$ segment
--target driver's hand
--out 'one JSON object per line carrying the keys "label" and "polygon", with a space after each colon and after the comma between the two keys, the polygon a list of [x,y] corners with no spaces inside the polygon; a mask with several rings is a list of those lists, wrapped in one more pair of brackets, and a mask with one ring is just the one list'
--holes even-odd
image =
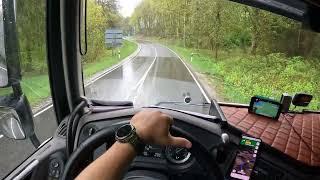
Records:
{"label": "driver's hand", "polygon": [[167,146],[168,145],[180,147],[191,148],[192,145],[190,141],[184,138],[180,137],[175,137],[170,134],[169,129],[170,127],[173,123],[173,118],[159,111],[155,111],[145,110],[138,113],[132,118],[130,123],[135,127],[138,135],[144,143],[150,144],[154,144]]}

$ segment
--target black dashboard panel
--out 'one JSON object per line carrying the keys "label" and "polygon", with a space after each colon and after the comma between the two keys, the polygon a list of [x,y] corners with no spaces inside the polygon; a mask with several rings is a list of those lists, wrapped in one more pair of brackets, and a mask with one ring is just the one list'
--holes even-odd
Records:
{"label": "black dashboard panel", "polygon": [[[251,179],[285,180],[298,179],[320,179],[319,173],[315,170],[302,168],[297,164],[293,163],[282,154],[274,150],[269,146],[263,143],[262,144]],[[228,177],[238,150],[239,150],[238,146],[242,133],[229,126],[221,128],[219,133],[215,134],[211,134],[207,131],[203,131],[198,129],[187,129],[188,133],[197,135],[206,146],[210,149],[216,158],[220,168],[226,177]],[[130,168],[134,170],[143,167],[146,169],[156,169],[160,172],[170,173],[182,178],[181,174],[185,174],[190,175],[187,177],[200,177],[201,174],[205,174],[199,166],[196,159],[191,155],[190,159],[184,163],[179,164],[175,164],[169,161],[166,157],[165,151],[166,147],[152,147],[146,150],[135,159]],[[123,123],[127,123],[135,113],[140,110],[135,109],[127,109],[114,112],[92,114],[84,116],[80,122],[76,141],[78,146],[93,133],[101,129],[115,125],[114,128]],[[199,121],[208,121],[197,117],[195,117],[178,112],[174,112],[173,116],[176,120],[174,125],[184,129],[188,127],[185,121],[178,121],[182,118],[192,118]],[[224,132],[228,134],[231,142],[222,147],[218,145],[220,134]],[[99,154],[104,152],[113,142],[107,142],[104,146],[100,148],[100,153],[96,151],[93,159],[97,158]],[[217,123],[216,127],[221,127]]]}

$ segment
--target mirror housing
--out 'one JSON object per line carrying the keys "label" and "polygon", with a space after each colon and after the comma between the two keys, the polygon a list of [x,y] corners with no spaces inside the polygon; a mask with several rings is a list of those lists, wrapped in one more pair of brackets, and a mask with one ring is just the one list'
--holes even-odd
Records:
{"label": "mirror housing", "polygon": [[[0,129],[1,131],[6,137],[15,139],[19,139],[34,138],[35,135],[34,130],[34,125],[32,113],[29,103],[25,95],[23,94],[20,96],[14,96],[12,93],[11,95],[0,97]],[[17,133],[14,135],[12,134]]]}
{"label": "mirror housing", "polygon": [[19,116],[15,110],[16,109],[5,107],[0,107],[0,130],[2,134],[8,138],[18,140],[22,140],[26,138],[26,136],[22,128],[22,127]]}
{"label": "mirror housing", "polygon": [[17,83],[21,80],[20,59],[19,49],[19,45],[17,37],[16,23],[15,6],[14,7],[15,0],[4,0],[0,2],[0,59],[0,88],[5,87],[10,87],[12,84]]}

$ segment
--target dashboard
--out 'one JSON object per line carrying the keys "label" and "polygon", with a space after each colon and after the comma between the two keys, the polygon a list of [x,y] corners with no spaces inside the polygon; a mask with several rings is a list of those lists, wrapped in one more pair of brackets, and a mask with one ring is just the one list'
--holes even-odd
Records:
{"label": "dashboard", "polygon": [[185,148],[173,147],[171,146],[163,147],[155,145],[146,145],[144,151],[140,154],[138,156],[148,157],[152,158],[161,159],[165,159],[170,163],[174,165],[179,165],[184,164],[188,162],[192,159],[191,153]]}
{"label": "dashboard", "polygon": [[[144,151],[135,158],[128,170],[128,172],[142,169],[147,170],[151,170],[168,175],[172,179],[205,179],[206,173],[200,165],[198,159],[186,149],[182,148],[157,146],[148,144],[145,148]],[[275,151],[264,144],[262,144],[258,154],[254,170],[253,171],[251,179],[306,179],[311,179],[301,165],[293,163],[280,153]],[[229,176],[239,149],[239,144],[242,133],[228,126],[223,128],[221,133],[227,133],[230,137],[230,142],[222,148],[215,148],[212,152],[216,158],[218,164],[225,177]],[[78,131],[76,144],[80,144],[84,141],[94,132],[121,122],[127,122],[132,116],[112,117],[106,118],[106,115],[101,115],[100,115],[82,122],[81,127]],[[187,130],[191,134],[196,134],[207,146],[210,149],[215,146],[219,136],[208,133],[205,133],[196,129],[186,127],[183,123],[175,120],[175,125]],[[105,144],[94,151],[92,160],[96,159],[110,147],[113,142],[106,142]],[[176,116],[176,118],[191,118],[193,117]],[[207,120],[197,118],[199,122]],[[105,119],[100,119],[101,116]]]}
{"label": "dashboard", "polygon": [[[203,173],[200,167],[195,158],[188,149],[184,148],[175,147],[169,146],[146,145],[142,153],[138,154],[131,165],[129,170],[142,169],[153,169],[162,172],[169,172],[170,176],[178,176],[182,179],[187,172],[187,176],[198,176]],[[110,146],[106,143],[101,146],[94,151],[92,160],[96,159],[105,152],[105,151]]]}
{"label": "dashboard", "polygon": [[[153,171],[150,175],[151,177],[158,176],[160,180],[175,179],[179,180],[206,179],[208,171],[203,168],[201,161],[214,162],[218,164],[218,168],[222,171],[223,176],[228,179],[237,155],[239,151],[239,142],[243,133],[230,126],[220,126],[221,133],[227,133],[230,138],[230,142],[220,147],[216,144],[222,137],[216,134],[203,131],[208,127],[202,126],[203,129],[189,127],[184,123],[191,120],[199,124],[209,120],[205,117],[191,116],[178,112],[168,112],[175,118],[174,125],[186,130],[186,132],[197,137],[207,148],[211,149],[210,154],[216,158],[212,161],[208,160],[207,156],[202,157],[197,156],[197,151],[190,151],[183,148],[167,147],[152,145],[147,145],[142,153],[137,155],[129,168],[127,173],[132,177],[138,174],[142,175],[147,174]],[[9,175],[6,179],[14,179],[14,177],[23,175],[25,173],[31,179],[49,179],[56,180],[61,179],[61,174],[65,172],[67,159],[65,152],[66,124],[61,122],[54,137],[42,146],[24,162]],[[306,179],[320,179],[319,170],[310,168],[293,161],[282,153],[267,145],[262,142],[258,152],[256,162],[250,179],[266,180],[273,179],[285,180]],[[115,112],[106,112],[91,114],[82,117],[76,132],[75,146],[78,146],[95,133],[114,125],[128,122],[136,112],[130,109],[126,109]],[[114,143],[114,137],[111,141],[103,139],[103,143],[93,147],[80,163],[84,167],[97,158],[109,148]],[[28,175],[29,169],[33,169],[33,173]],[[216,127],[218,122],[209,122],[215,124]],[[186,119],[183,121],[179,120]],[[135,172],[136,174],[130,173]]]}

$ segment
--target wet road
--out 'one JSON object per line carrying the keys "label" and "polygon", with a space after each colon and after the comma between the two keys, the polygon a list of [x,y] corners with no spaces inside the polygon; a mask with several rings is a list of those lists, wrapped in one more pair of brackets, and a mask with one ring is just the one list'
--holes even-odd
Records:
{"label": "wet road", "polygon": [[[135,106],[141,106],[158,105],[166,107],[172,107],[184,110],[188,110],[203,113],[208,113],[208,107],[201,104],[210,102],[208,97],[188,69],[175,53],[167,48],[160,45],[147,42],[139,42],[141,48],[136,57],[129,60],[92,83],[89,83],[86,87],[86,96],[96,99],[103,100],[128,100],[133,101]],[[0,179],[7,173],[21,162],[32,153],[34,149],[29,140],[15,141],[0,136]],[[52,105],[35,115],[35,132],[42,142],[53,134],[57,126],[55,120],[54,114]],[[192,100],[189,106],[183,103],[185,95],[190,95]]]}
{"label": "wet road", "polygon": [[6,86],[8,82],[7,70],[5,66],[5,65],[0,64],[0,86]]}
{"label": "wet road", "polygon": [[[174,102],[183,104],[185,95],[189,95],[192,99],[191,104],[198,105],[210,102],[207,96],[184,64],[174,52],[167,48],[158,44],[154,44],[146,42],[140,42],[141,49],[137,56],[120,67],[106,75],[105,76],[86,88],[86,95],[94,99],[115,101],[126,100],[133,101],[135,106],[142,106],[157,105],[166,106]],[[207,113],[207,108],[200,107],[195,109],[201,113]],[[186,105],[184,106],[179,106],[179,109],[189,110],[190,105]],[[192,106],[193,111],[195,110]]]}

